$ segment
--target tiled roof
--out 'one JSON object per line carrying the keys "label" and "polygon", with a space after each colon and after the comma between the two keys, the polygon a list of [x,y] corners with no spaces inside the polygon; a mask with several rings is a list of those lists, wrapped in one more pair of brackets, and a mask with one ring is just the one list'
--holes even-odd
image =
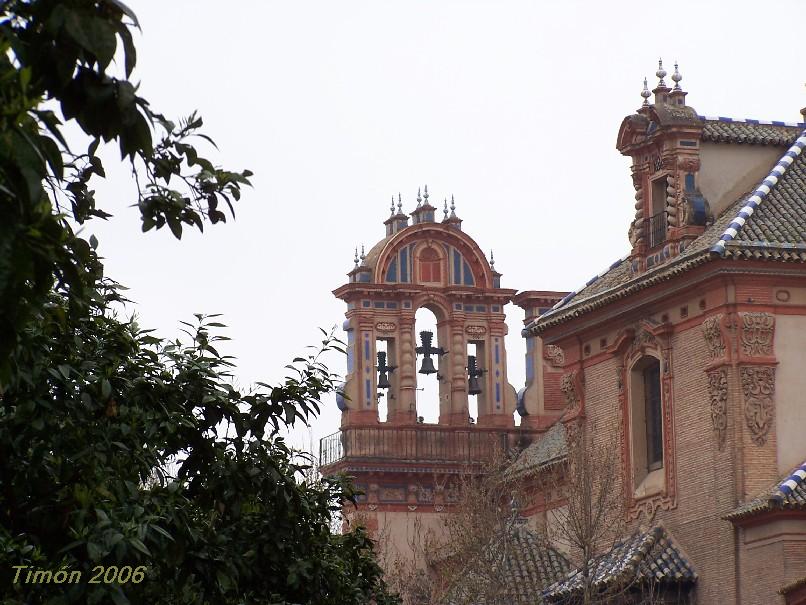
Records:
{"label": "tiled roof", "polygon": [[728,118],[709,118],[701,115],[701,119],[705,122],[701,140],[722,143],[770,145],[791,145],[798,137],[806,125],[788,124],[781,122],[774,122],[762,123],[756,120],[739,121]]}
{"label": "tiled roof", "polygon": [[[486,550],[483,556],[484,561],[479,563],[489,570],[491,565],[496,567],[491,574],[484,576],[471,572],[471,576],[456,585],[445,601],[448,605],[459,603],[465,605],[497,605],[501,603],[516,605],[538,605],[543,603],[542,594],[544,589],[567,574],[570,566],[564,556],[546,543],[522,523],[516,521],[509,527],[507,532],[493,541]],[[483,596],[482,584],[494,582],[493,578],[498,579],[497,583],[501,590],[493,589],[489,593],[495,593],[495,597],[488,599]]]}
{"label": "tiled roof", "polygon": [[[712,252],[723,254],[727,244],[732,241],[753,243],[762,242],[768,245],[805,243],[802,214],[806,206],[806,182],[803,178],[804,174],[802,151],[806,146],[806,131],[804,131],[781,158],[768,175],[756,189],[711,249]],[[760,239],[754,240],[754,232]],[[761,214],[760,218],[756,216],[757,210]]]}
{"label": "tiled roof", "polygon": [[[646,583],[688,585],[696,581],[697,575],[685,556],[661,524],[645,532],[638,532],[629,538],[615,545],[611,550],[590,560],[589,573],[595,588],[602,592]],[[549,603],[561,601],[578,592],[583,588],[583,577],[581,569],[575,569],[560,581],[547,588],[544,592],[544,599]]]}
{"label": "tiled roof", "polygon": [[[566,297],[551,310],[535,320],[527,329],[536,328],[538,332],[550,326],[558,324],[663,281],[670,279],[680,273],[719,257],[738,259],[762,259],[801,262],[806,262],[806,154],[800,153],[806,146],[806,130],[795,137],[795,141],[771,172],[753,192],[738,199],[677,257],[637,276],[631,272],[629,260],[625,259],[611,265],[609,269],[591,280],[582,288]],[[724,122],[719,127],[752,127],[756,129],[774,127]],[[787,131],[795,129],[781,126]]]}
{"label": "tiled roof", "polygon": [[567,456],[566,428],[562,422],[557,422],[543,434],[540,438],[523,450],[515,461],[507,468],[506,472],[508,476],[518,475],[531,470],[539,470],[563,459]]}
{"label": "tiled roof", "polygon": [[728,514],[723,518],[733,521],[743,519],[757,514],[779,510],[806,510],[806,461],[801,466],[797,467],[792,474],[782,481],[775,484],[752,500],[743,504]]}
{"label": "tiled roof", "polygon": [[786,595],[792,592],[801,587],[806,586],[806,576],[805,576],[795,581],[790,583],[779,589],[778,593],[782,595]]}

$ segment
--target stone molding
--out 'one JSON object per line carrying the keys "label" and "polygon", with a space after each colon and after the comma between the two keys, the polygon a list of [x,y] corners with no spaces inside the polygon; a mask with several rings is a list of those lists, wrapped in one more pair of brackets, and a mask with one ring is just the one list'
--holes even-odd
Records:
{"label": "stone molding", "polygon": [[[615,340],[614,347],[620,358],[617,380],[620,415],[620,436],[622,456],[622,470],[624,482],[626,518],[630,521],[645,515],[645,522],[651,522],[658,510],[670,510],[677,507],[676,490],[676,467],[674,415],[673,365],[671,343],[671,332],[668,325],[660,324],[654,325],[642,321],[638,325],[625,329]],[[635,498],[634,470],[632,462],[630,417],[629,374],[634,363],[646,355],[657,357],[661,364],[661,374],[664,462],[664,486],[661,491],[641,498]]]}

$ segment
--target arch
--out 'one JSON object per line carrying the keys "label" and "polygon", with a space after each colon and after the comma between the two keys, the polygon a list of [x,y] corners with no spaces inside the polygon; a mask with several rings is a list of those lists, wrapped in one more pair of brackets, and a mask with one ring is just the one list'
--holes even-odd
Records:
{"label": "arch", "polygon": [[443,275],[446,275],[445,266],[445,252],[439,250],[440,246],[429,240],[423,244],[419,245],[415,247],[415,257],[414,262],[415,270],[414,274],[416,283],[433,285],[431,284],[444,285]]}
{"label": "arch", "polygon": [[[493,272],[484,254],[474,240],[463,232],[438,224],[419,224],[407,228],[380,243],[380,249],[375,260],[373,280],[376,283],[415,283],[418,279],[412,279],[411,270],[415,268],[413,254],[422,247],[433,247],[443,256],[442,275],[442,283],[457,286],[483,288],[493,288]],[[454,259],[449,257],[449,248],[459,253],[459,264],[462,277],[458,282],[453,278],[449,283],[448,274],[455,275],[456,271],[453,267]],[[466,274],[473,277],[465,279]]]}

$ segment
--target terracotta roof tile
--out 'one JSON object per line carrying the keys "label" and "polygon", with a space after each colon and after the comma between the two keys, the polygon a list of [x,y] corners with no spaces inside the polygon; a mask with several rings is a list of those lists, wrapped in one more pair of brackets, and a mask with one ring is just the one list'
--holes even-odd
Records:
{"label": "terracotta roof tile", "polygon": [[795,126],[783,126],[733,121],[730,122],[706,119],[701,140],[710,142],[742,144],[777,145],[791,145],[799,136],[802,129]]}
{"label": "terracotta roof tile", "polygon": [[772,486],[753,499],[736,508],[723,518],[732,521],[744,519],[758,514],[780,510],[806,510],[806,462],[794,470],[786,479],[778,481]]}
{"label": "terracotta roof tile", "polygon": [[[645,532],[638,532],[629,538],[615,545],[610,551],[591,559],[589,569],[595,587],[601,591],[650,582],[684,585],[693,584],[698,578],[693,568],[679,548],[663,526],[659,525]],[[563,579],[544,590],[544,597],[548,603],[560,601],[580,591],[583,586],[583,577],[580,569],[575,569]]]}
{"label": "terracotta roof tile", "polygon": [[543,603],[542,594],[544,589],[564,576],[568,571],[570,566],[564,556],[527,528],[525,524],[515,521],[504,534],[492,541],[482,556],[484,561],[479,564],[498,567],[493,575],[499,578],[502,592],[494,590],[497,594],[489,600],[480,594],[480,583],[493,580],[475,574],[465,582],[460,582],[448,596],[445,601],[447,605],[462,603],[464,605],[497,605],[504,603],[515,605],[538,605]]}
{"label": "terracotta roof tile", "polygon": [[530,471],[539,470],[563,459],[567,456],[566,426],[561,422],[557,422],[543,434],[537,440],[522,451],[518,457],[507,469],[507,475],[518,475]]}

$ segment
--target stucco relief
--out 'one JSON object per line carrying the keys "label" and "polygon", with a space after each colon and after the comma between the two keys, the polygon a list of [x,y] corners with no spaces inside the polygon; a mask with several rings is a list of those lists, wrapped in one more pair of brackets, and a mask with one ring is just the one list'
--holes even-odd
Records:
{"label": "stucco relief", "polygon": [[658,510],[662,510],[667,511],[675,508],[675,502],[673,498],[663,495],[657,495],[642,500],[633,506],[628,512],[627,516],[629,521],[636,519],[642,514],[646,516],[644,522],[651,522],[654,518]]}
{"label": "stucco relief", "polygon": [[727,424],[727,372],[725,368],[720,369],[708,373],[708,388],[712,426],[716,437],[717,444],[719,451],[723,450],[725,445]]}
{"label": "stucco relief", "polygon": [[477,335],[483,335],[487,333],[487,329],[485,326],[473,325],[469,325],[464,329],[467,334],[472,336]]}
{"label": "stucco relief", "polygon": [[766,442],[774,417],[774,403],[773,399],[775,386],[775,371],[774,367],[756,366],[741,367],[741,379],[745,403],[744,410],[746,423],[754,443],[759,446],[763,446]]}
{"label": "stucco relief", "polygon": [[720,327],[722,318],[722,313],[708,318],[703,323],[703,332],[710,360],[721,358],[725,356],[726,346],[724,338]]}
{"label": "stucco relief", "polygon": [[771,356],[773,353],[773,338],[775,322],[775,317],[768,313],[761,312],[757,313],[742,313],[741,344],[742,350],[745,355],[752,356]]}
{"label": "stucco relief", "polygon": [[555,345],[546,345],[544,352],[544,357],[549,361],[555,366],[563,366],[565,363],[565,357],[563,349]]}
{"label": "stucco relief", "polygon": [[375,327],[377,331],[384,332],[393,332],[396,328],[396,324],[392,322],[378,322]]}
{"label": "stucco relief", "polygon": [[577,388],[577,371],[573,371],[563,375],[561,382],[561,390],[564,395],[567,408],[572,409],[578,407],[580,400],[580,394]]}

